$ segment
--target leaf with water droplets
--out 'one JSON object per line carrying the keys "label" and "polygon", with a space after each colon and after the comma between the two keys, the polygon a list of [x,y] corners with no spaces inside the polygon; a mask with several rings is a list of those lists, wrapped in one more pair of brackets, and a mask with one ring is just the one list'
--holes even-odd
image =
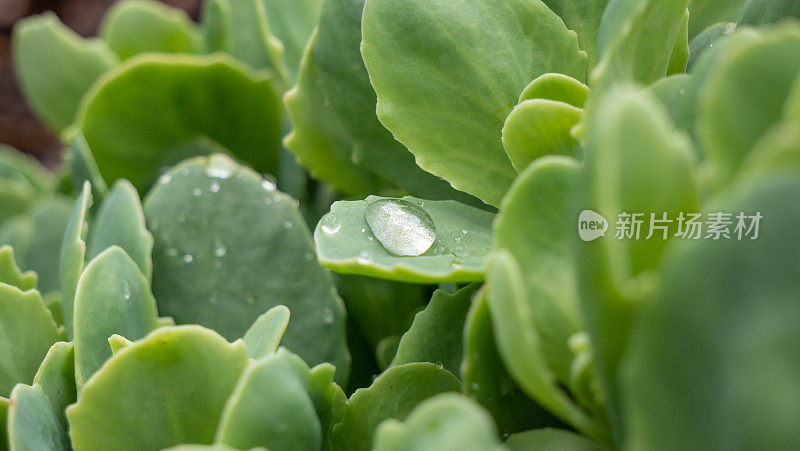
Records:
{"label": "leaf with water droplets", "polygon": [[[145,199],[145,215],[155,238],[153,290],[162,313],[174,317],[178,323],[196,323],[212,327],[231,340],[242,337],[258,316],[276,305],[285,305],[293,316],[281,343],[311,364],[330,362],[337,366],[337,381],[345,382],[349,369],[349,356],[346,348],[343,304],[335,291],[331,277],[314,259],[306,258],[314,253],[313,242],[295,200],[276,190],[256,173],[222,154],[188,160],[166,173],[167,181],[156,185]],[[194,189],[202,189],[202,195],[193,196]]]}
{"label": "leaf with water droplets", "polygon": [[16,383],[31,383],[38,367],[53,343],[63,338],[63,332],[60,331],[38,292],[34,290],[24,292],[13,286],[0,283],[0,349],[9,350],[0,361],[0,396],[8,396]]}
{"label": "leaf with water droplets", "polygon": [[134,187],[126,180],[118,180],[107,195],[96,216],[88,241],[87,258],[92,259],[111,246],[115,245],[121,247],[138,266],[147,279],[151,281],[152,273],[152,257],[153,237],[146,228],[144,216],[138,193]]}
{"label": "leaf with water droplets", "polygon": [[344,201],[334,203],[329,214],[322,218],[315,232],[319,258],[323,265],[338,272],[365,275],[399,281],[423,283],[456,282],[482,280],[485,258],[492,248],[491,225],[495,215],[491,213],[453,201],[424,201],[410,197],[396,199],[371,196],[363,201]]}
{"label": "leaf with water droplets", "polygon": [[443,392],[460,392],[461,385],[457,378],[443,367],[428,362],[419,362],[392,367],[375,379],[370,387],[357,390],[351,397],[343,420],[333,428],[331,439],[331,448],[336,450],[369,451],[372,447],[373,434],[380,423],[389,418],[400,420],[404,419],[414,407],[426,399]]}
{"label": "leaf with water droplets", "polygon": [[76,382],[80,391],[88,380],[112,354],[107,338],[114,334],[118,334],[135,341],[158,327],[158,314],[155,301],[150,291],[148,282],[135,263],[120,247],[112,246],[99,255],[89,263],[81,276],[76,291],[74,313],[74,330]]}
{"label": "leaf with water droplets", "polygon": [[428,305],[416,315],[410,328],[401,338],[394,358],[391,362],[392,366],[413,362],[427,362],[439,364],[454,374],[459,374],[461,365],[464,324],[473,296],[481,284],[475,282],[452,295],[440,290],[434,293]]}
{"label": "leaf with water droplets", "polygon": [[241,341],[230,344],[214,331],[198,326],[179,326],[158,329],[143,339],[135,342],[113,355],[98,373],[88,381],[77,403],[67,409],[73,448],[90,451],[107,449],[110,442],[120,451],[154,451],[184,443],[209,444],[213,442],[215,429],[226,401],[233,391],[237,381],[248,362],[245,346]]}

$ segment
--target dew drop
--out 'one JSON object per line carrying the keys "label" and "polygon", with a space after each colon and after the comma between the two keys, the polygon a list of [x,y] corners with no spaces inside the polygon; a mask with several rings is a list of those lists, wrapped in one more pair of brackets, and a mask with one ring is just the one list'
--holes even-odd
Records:
{"label": "dew drop", "polygon": [[468,257],[468,252],[465,246],[461,244],[454,246],[453,250],[453,254],[457,257]]}
{"label": "dew drop", "polygon": [[254,305],[256,301],[255,297],[252,295],[248,295],[245,300],[248,305]]}
{"label": "dew drop", "polygon": [[332,324],[334,321],[334,314],[331,308],[325,308],[323,314],[323,320],[325,324]]}
{"label": "dew drop", "polygon": [[409,202],[397,199],[383,199],[370,204],[365,213],[365,218],[373,234],[389,253],[398,256],[419,256],[426,252],[432,245],[436,238],[436,232],[434,222],[428,213],[420,207]]}
{"label": "dew drop", "polygon": [[131,299],[131,289],[128,281],[124,281],[123,292],[123,296],[126,301]]}
{"label": "dew drop", "polygon": [[462,229],[461,232],[464,236],[465,235],[468,233],[467,230]]}
{"label": "dew drop", "polygon": [[310,261],[314,259],[314,255],[312,253],[308,252],[304,255],[305,260]]}
{"label": "dew drop", "polygon": [[262,181],[261,185],[264,190],[268,192],[272,192],[276,190],[276,186],[274,182],[266,179]]}
{"label": "dew drop", "polygon": [[285,221],[283,225],[285,229],[291,229],[293,226],[293,222],[291,221]]}
{"label": "dew drop", "polygon": [[219,258],[225,256],[227,252],[227,249],[218,239],[214,250],[214,255]]}
{"label": "dew drop", "polygon": [[159,183],[163,185],[169,183],[171,180],[171,175],[167,173],[165,173],[159,177]]}
{"label": "dew drop", "polygon": [[219,183],[215,182],[211,182],[213,183],[210,186],[210,192],[212,193],[216,193],[220,190],[220,186]]}
{"label": "dew drop", "polygon": [[192,196],[197,197],[199,197],[201,194],[201,190],[198,188],[193,188],[191,192]]}
{"label": "dew drop", "polygon": [[193,256],[190,254],[187,254],[183,255],[182,259],[184,263],[191,263],[193,260]]}
{"label": "dew drop", "polygon": [[225,179],[229,177],[231,173],[230,168],[219,165],[214,165],[207,167],[206,171],[209,176],[214,178]]}
{"label": "dew drop", "polygon": [[177,256],[178,252],[177,249],[173,248],[169,248],[168,250],[167,248],[167,255],[171,257],[173,257]]}
{"label": "dew drop", "polygon": [[340,230],[342,225],[340,220],[334,214],[330,213],[321,218],[319,225],[322,231],[327,235],[332,235],[336,233]]}
{"label": "dew drop", "polygon": [[358,263],[362,265],[368,265],[372,263],[372,258],[368,253],[364,252],[362,252],[359,256],[356,261]]}

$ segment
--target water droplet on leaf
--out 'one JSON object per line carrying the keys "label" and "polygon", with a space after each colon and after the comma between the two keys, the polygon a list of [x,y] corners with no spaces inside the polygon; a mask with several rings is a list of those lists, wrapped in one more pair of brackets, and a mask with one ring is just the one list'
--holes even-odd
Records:
{"label": "water droplet on leaf", "polygon": [[212,193],[216,193],[220,190],[220,186],[219,183],[215,182],[213,182],[210,186],[210,192]]}
{"label": "water droplet on leaf", "polygon": [[185,254],[182,258],[183,262],[186,263],[191,263],[193,260],[193,256],[190,254]]}
{"label": "water droplet on leaf", "polygon": [[365,218],[373,234],[389,253],[398,256],[419,256],[426,252],[436,240],[436,230],[433,220],[427,212],[418,206],[406,201],[395,199],[385,199],[370,203],[365,213]]}
{"label": "water droplet on leaf", "polygon": [[327,235],[331,235],[337,233],[341,228],[341,221],[335,215],[331,214],[326,214],[320,221],[320,227],[323,232]]}

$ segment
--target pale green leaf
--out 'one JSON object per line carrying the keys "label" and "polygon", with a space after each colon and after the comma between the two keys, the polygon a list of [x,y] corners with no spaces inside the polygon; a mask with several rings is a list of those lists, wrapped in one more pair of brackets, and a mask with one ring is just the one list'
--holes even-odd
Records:
{"label": "pale green leaf", "polygon": [[60,291],[67,337],[71,340],[73,336],[74,303],[76,291],[79,279],[84,267],[86,250],[86,237],[88,233],[87,213],[92,203],[91,187],[89,182],[84,182],[82,191],[75,203],[69,218],[60,247],[59,276]]}
{"label": "pale green leaf", "polygon": [[118,62],[117,58],[104,42],[98,39],[83,39],[60,22],[55,14],[49,12],[42,15],[24,19],[15,25],[13,35],[13,46],[14,66],[21,89],[31,107],[38,117],[57,133],[72,124],[81,99],[98,78]]}
{"label": "pale green leaf", "polygon": [[75,402],[77,398],[75,380],[75,365],[73,344],[65,342],[56,342],[49,350],[38,369],[33,379],[33,384],[38,384],[43,390],[49,400],[61,426],[65,430],[69,429],[64,411],[67,406]]}
{"label": "pale green leaf", "polygon": [[558,16],[537,0],[448,1],[422,0],[367,0],[364,11],[362,54],[378,98],[377,111],[380,120],[414,155],[420,167],[447,180],[455,188],[476,196],[488,204],[497,205],[516,175],[500,143],[502,124],[524,88],[532,80],[546,73],[561,73],[582,80],[586,69],[586,54],[579,50],[576,35],[568,30]]}
{"label": "pale green leaf", "polygon": [[502,131],[502,141],[505,151],[515,170],[521,172],[537,159],[547,155],[561,155],[574,156],[577,141],[571,134],[571,130],[580,122],[583,111],[571,105],[558,101],[536,99],[534,100],[525,100],[514,108],[507,118]]}
{"label": "pale green leaf", "polygon": [[31,271],[22,272],[18,267],[14,255],[14,249],[10,246],[4,245],[0,247],[0,282],[17,287],[21,290],[26,291],[35,288],[37,283],[37,276],[35,272]]}
{"label": "pale green leaf", "polygon": [[157,450],[184,443],[211,444],[224,404],[233,391],[237,381],[248,361],[244,344],[240,342],[230,344],[213,331],[197,326],[182,326],[158,329],[145,338],[117,352],[84,388],[79,401],[67,409],[71,437],[74,448],[87,451],[105,450],[111,442],[121,451],[128,450],[144,451]]}
{"label": "pale green leaf", "polygon": [[253,324],[245,333],[243,338],[247,348],[249,357],[253,359],[264,357],[275,352],[290,321],[290,310],[281,304],[270,309],[265,313],[257,318]]}
{"label": "pale green leaf", "polygon": [[64,451],[70,450],[70,442],[66,431],[59,422],[57,414],[44,391],[39,385],[30,386],[21,384],[15,387],[11,395],[8,411],[8,439],[11,451],[34,451],[41,450]]}

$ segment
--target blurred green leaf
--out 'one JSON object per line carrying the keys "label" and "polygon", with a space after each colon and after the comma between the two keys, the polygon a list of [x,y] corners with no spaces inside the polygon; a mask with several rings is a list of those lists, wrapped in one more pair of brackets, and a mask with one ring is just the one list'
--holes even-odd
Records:
{"label": "blurred green leaf", "polygon": [[689,30],[689,37],[692,39],[699,35],[705,30],[719,23],[726,22],[737,22],[741,14],[744,5],[747,0],[691,0],[688,7],[690,13]]}
{"label": "blurred green leaf", "polygon": [[609,0],[543,0],[543,2],[563,20],[568,28],[577,34],[580,48],[587,53],[587,77],[598,61],[597,39],[602,17]]}
{"label": "blurred green leaf", "polygon": [[[800,203],[800,186],[796,171],[765,174],[756,184],[747,183],[707,207],[706,211],[721,211],[763,216],[758,238],[689,241],[674,247],[665,259],[661,289],[656,299],[644,307],[636,325],[622,383],[626,401],[626,421],[632,448],[665,449],[691,449],[699,446],[706,450],[741,449],[793,449],[799,446],[795,419],[800,413],[800,407],[789,394],[799,390],[800,363],[798,359],[800,308],[797,299],[800,277],[796,256],[800,248],[800,237],[796,232],[800,216],[796,209],[786,207]],[[680,429],[680,434],[669,433]]]}
{"label": "blurred green leaf", "polygon": [[337,366],[337,381],[346,382],[351,362],[346,347],[343,303],[336,293],[330,276],[314,258],[313,241],[294,200],[277,190],[271,181],[262,179],[258,174],[222,155],[190,159],[167,173],[146,197],[144,209],[149,228],[155,237],[153,292],[159,303],[160,312],[175,318],[178,323],[198,323],[213,328],[230,340],[242,337],[258,316],[275,305],[285,305],[293,314],[282,343],[310,364],[330,362]]}
{"label": "blurred green leaf", "polygon": [[582,436],[569,431],[558,429],[545,428],[543,429],[532,430],[511,435],[505,443],[508,448],[512,451],[526,451],[530,450],[545,451],[600,451],[604,449],[601,446]]}
{"label": "blurred green leaf", "polygon": [[560,19],[541,2],[526,0],[479,2],[468,1],[438,2],[427,0],[368,0],[364,9],[362,54],[378,98],[377,113],[380,120],[415,156],[420,167],[450,182],[453,187],[473,195],[489,204],[497,206],[516,175],[500,142],[502,124],[524,88],[530,81],[543,74],[557,72],[582,80],[586,69],[586,55],[578,48],[576,35],[568,30]]}
{"label": "blurred green leaf", "polygon": [[200,53],[204,48],[202,36],[189,17],[184,11],[153,0],[124,0],[113,4],[104,17],[98,33],[119,56],[122,61],[138,54],[148,52],[171,53]]}
{"label": "blurred green leaf", "polygon": [[13,33],[13,46],[14,68],[22,91],[31,108],[42,121],[55,132],[59,132],[73,123],[81,99],[99,77],[118,63],[118,59],[105,43],[98,39],[83,39],[64,25],[55,14],[49,12],[44,14],[24,19],[15,25]]}
{"label": "blurred green leaf", "polygon": [[205,137],[218,147],[222,147],[260,172],[276,174],[280,145],[281,123],[280,104],[269,77],[254,72],[228,56],[217,54],[213,56],[149,54],[130,59],[106,76],[87,96],[78,115],[77,126],[83,133],[104,178],[109,182],[126,177],[141,191],[146,189],[164,165],[172,164],[170,152],[180,153],[183,158],[194,155],[181,146],[196,143],[199,137]]}
{"label": "blurred green leaf", "polygon": [[16,287],[23,291],[35,289],[37,281],[37,276],[35,272],[31,271],[21,272],[17,265],[14,256],[14,249],[9,246],[5,245],[0,247],[0,282]]}
{"label": "blurred green leaf", "polygon": [[[159,450],[183,443],[209,444],[213,442],[215,429],[226,401],[233,391],[241,373],[248,362],[245,346],[242,342],[230,344],[213,331],[197,326],[159,328],[145,338],[117,352],[85,386],[78,402],[67,409],[73,448],[90,451],[107,449],[109,443],[114,443],[119,450]],[[123,417],[118,412],[128,412]]]}
{"label": "blurred green leaf", "polygon": [[541,99],[524,101],[515,107],[507,118],[502,131],[502,141],[506,154],[517,172],[522,172],[535,160],[546,155],[561,155],[574,156],[577,140],[571,135],[571,131],[581,120],[583,110],[563,102]]}
{"label": "blurred green leaf", "polygon": [[776,23],[788,18],[800,19],[800,3],[794,0],[746,0],[744,6],[740,20],[740,24],[747,25],[758,26]]}
{"label": "blurred green leaf", "polygon": [[320,14],[321,0],[296,0],[292,1],[278,0],[258,0],[263,2],[270,31],[282,44],[282,59],[287,71],[289,84],[294,85],[297,79],[303,54],[310,37],[318,22]]}
{"label": "blurred green leaf", "polygon": [[71,340],[73,336],[74,304],[78,282],[84,267],[86,254],[86,237],[88,233],[88,211],[93,201],[89,182],[84,182],[82,190],[71,212],[63,237],[60,249],[59,270],[59,281],[61,298],[67,338]]}

